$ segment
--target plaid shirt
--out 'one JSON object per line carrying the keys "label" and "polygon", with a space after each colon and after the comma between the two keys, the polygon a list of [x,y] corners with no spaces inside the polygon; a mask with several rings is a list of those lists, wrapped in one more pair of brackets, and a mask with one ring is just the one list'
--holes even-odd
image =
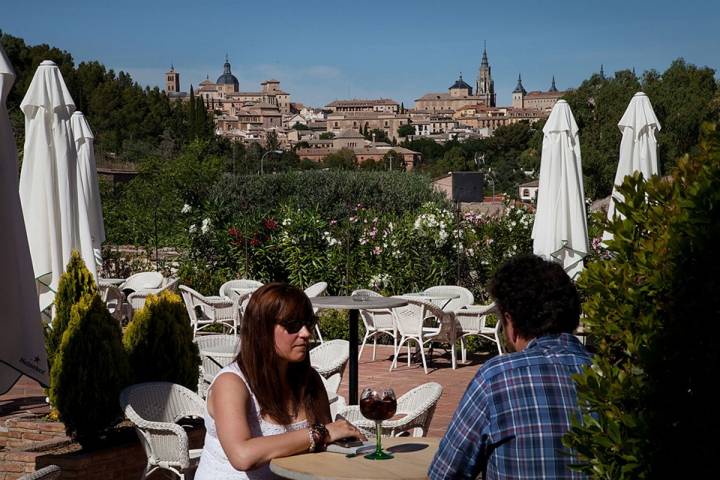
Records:
{"label": "plaid shirt", "polygon": [[432,479],[457,478],[474,478],[486,469],[486,479],[586,478],[583,474],[568,468],[575,460],[562,445],[561,438],[567,431],[571,423],[571,418],[579,414],[575,384],[570,375],[580,372],[591,360],[586,350],[572,334],[564,334],[534,338],[522,352],[494,357],[484,364],[470,383],[457,409],[430,468],[428,476]]}

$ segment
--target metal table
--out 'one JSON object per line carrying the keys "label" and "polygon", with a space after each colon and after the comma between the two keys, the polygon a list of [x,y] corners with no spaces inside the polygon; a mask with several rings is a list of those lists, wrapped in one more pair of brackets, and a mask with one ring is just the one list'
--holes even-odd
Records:
{"label": "metal table", "polygon": [[438,294],[430,294],[422,292],[415,293],[407,293],[402,296],[416,297],[422,300],[428,301],[433,303],[443,310],[449,304],[451,300],[455,299],[460,298],[459,294],[448,293]]}
{"label": "metal table", "polygon": [[407,301],[401,298],[371,297],[364,297],[367,299],[360,301],[357,296],[326,296],[322,297],[314,297],[310,299],[314,307],[321,309],[340,309],[349,310],[349,405],[358,405],[358,347],[359,337],[358,332],[359,310],[374,309],[388,309],[407,305]]}

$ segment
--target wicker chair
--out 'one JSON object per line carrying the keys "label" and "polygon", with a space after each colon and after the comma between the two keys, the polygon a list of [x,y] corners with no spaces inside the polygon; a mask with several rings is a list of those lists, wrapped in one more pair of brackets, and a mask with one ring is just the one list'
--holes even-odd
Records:
{"label": "wicker chair", "polygon": [[132,307],[127,301],[126,297],[118,287],[113,285],[99,283],[98,287],[100,292],[101,298],[113,318],[122,326],[128,322],[132,317]]}
{"label": "wicker chair", "polygon": [[204,417],[205,403],[197,394],[182,386],[167,382],[149,382],[130,386],[121,391],[119,399],[120,405],[128,419],[135,424],[135,428],[148,458],[148,462],[140,480],[160,469],[168,470],[184,479],[186,474],[191,478],[198,464],[202,450],[189,450],[187,433],[177,422],[183,418],[194,417]]}
{"label": "wicker chair", "polygon": [[131,275],[118,287],[123,291],[129,290],[136,291],[147,289],[159,288],[163,281],[163,276],[161,273],[154,271],[147,271],[145,272],[141,272]]}
{"label": "wicker chair", "polygon": [[22,476],[17,479],[20,480],[54,480],[60,478],[61,472],[61,468],[56,465],[49,465],[34,472]]}
{"label": "wicker chair", "polygon": [[460,336],[461,352],[462,363],[466,361],[466,345],[465,338],[469,336],[475,335],[494,342],[500,355],[504,354],[501,336],[502,322],[498,320],[495,326],[492,327],[486,326],[487,316],[491,314],[498,314],[497,306],[493,303],[489,305],[471,305],[455,311],[455,317],[459,325],[462,332]]}
{"label": "wicker chair", "polygon": [[[404,343],[408,343],[408,365],[410,365],[411,358],[410,351],[410,341],[416,341],[421,357],[425,374],[428,373],[424,350],[425,344],[432,342],[440,342],[450,345],[452,369],[456,368],[455,344],[460,332],[453,312],[445,312],[434,304],[414,296],[398,296],[406,301],[409,305],[393,309],[398,330],[401,336],[390,370],[397,367],[397,357]],[[429,316],[435,317],[439,323],[439,327],[428,327],[424,326],[425,319]]]}
{"label": "wicker chair", "polygon": [[471,291],[464,287],[452,285],[442,285],[431,287],[425,290],[424,293],[434,295],[442,295],[446,293],[456,295],[460,295],[460,297],[451,299],[441,308],[445,311],[454,311],[474,303],[474,297]]}
{"label": "wicker chair", "polygon": [[241,295],[241,294],[233,290],[238,290],[248,291],[242,293],[250,293],[263,285],[263,283],[258,281],[246,279],[230,280],[222,284],[219,290],[219,295],[222,297],[226,297],[234,300]]}
{"label": "wicker chair", "polygon": [[[414,388],[398,398],[396,415],[404,415],[404,417],[394,420],[387,420],[382,423],[382,436],[397,436],[407,431],[414,437],[423,437],[427,435],[438,401],[442,394],[443,388],[439,383],[429,382]],[[376,434],[376,426],[374,421],[366,419],[360,412],[359,406],[353,405],[345,408],[339,414],[361,430],[369,439]]]}
{"label": "wicker chair", "polygon": [[237,334],[240,320],[240,308],[236,301],[216,296],[205,296],[185,285],[180,285],[179,289],[183,298],[194,332],[194,336],[203,329],[215,323],[221,323],[230,330],[230,333]]}
{"label": "wicker chair", "polygon": [[233,335],[211,334],[196,337],[194,341],[198,346],[201,358],[200,375],[198,381],[198,393],[202,398],[206,398],[208,389],[214,378],[220,370],[231,363],[237,355],[239,348],[239,337]]}
{"label": "wicker chair", "polygon": [[143,308],[148,296],[151,295],[158,295],[165,290],[177,291],[179,280],[178,278],[163,278],[163,279],[159,287],[155,288],[146,288],[135,291],[127,296],[127,300],[131,307],[133,312]]}
{"label": "wicker chair", "polygon": [[339,373],[341,378],[344,372],[345,367],[349,359],[349,342],[345,340],[337,339],[322,343],[310,351],[310,363],[322,376],[328,379],[334,374]]}
{"label": "wicker chair", "polygon": [[[397,328],[395,324],[393,314],[390,309],[379,309],[375,310],[360,310],[360,315],[365,327],[365,334],[358,356],[360,358],[366,343],[369,339],[373,338],[373,354],[372,359],[376,360],[376,353],[377,337],[380,335],[388,335],[393,339],[394,353],[397,349]],[[360,289],[352,292],[352,295],[363,294],[372,297],[383,297],[379,293],[365,289]]]}
{"label": "wicker chair", "polygon": [[[327,289],[328,284],[325,282],[319,282],[307,287],[303,292],[310,298],[316,297],[324,295]],[[323,343],[323,340],[318,323],[316,323],[315,328],[316,334],[321,343]],[[314,313],[317,313],[318,309],[314,307]]]}

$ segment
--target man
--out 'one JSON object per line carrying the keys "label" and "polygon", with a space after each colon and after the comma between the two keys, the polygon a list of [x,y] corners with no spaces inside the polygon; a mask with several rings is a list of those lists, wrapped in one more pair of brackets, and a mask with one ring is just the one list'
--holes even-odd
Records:
{"label": "man", "polygon": [[495,299],[508,343],[516,352],[492,358],[481,367],[467,389],[429,470],[429,478],[475,478],[482,472],[485,479],[548,478],[585,478],[568,467],[576,460],[562,445],[561,438],[568,431],[572,418],[579,416],[575,384],[571,376],[582,371],[591,360],[589,354],[572,333],[579,324],[580,302],[575,287],[560,265],[529,255],[515,257],[500,267],[490,284],[490,294]]}

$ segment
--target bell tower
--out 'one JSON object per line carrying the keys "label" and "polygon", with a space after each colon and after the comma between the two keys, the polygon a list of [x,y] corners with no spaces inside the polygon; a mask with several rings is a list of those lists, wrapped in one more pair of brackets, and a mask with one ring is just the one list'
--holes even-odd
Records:
{"label": "bell tower", "polygon": [[167,94],[180,92],[180,76],[178,72],[176,72],[173,65],[171,65],[171,69],[165,74],[165,91]]}

